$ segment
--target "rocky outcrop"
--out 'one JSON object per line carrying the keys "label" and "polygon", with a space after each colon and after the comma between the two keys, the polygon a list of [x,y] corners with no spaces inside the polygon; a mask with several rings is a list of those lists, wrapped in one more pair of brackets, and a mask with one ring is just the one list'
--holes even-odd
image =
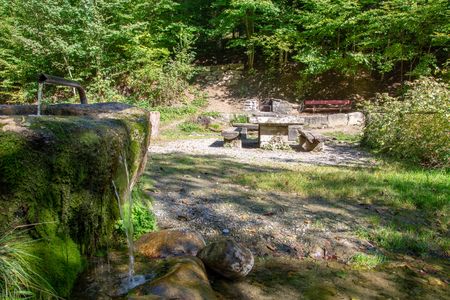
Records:
{"label": "rocky outcrop", "polygon": [[204,266],[201,260],[195,257],[183,257],[181,258],[169,258],[164,261],[166,272],[157,278],[143,285],[138,287],[129,294],[129,299],[160,299],[156,297],[163,299],[203,300],[211,300],[216,299],[215,294],[211,287],[206,274]]}
{"label": "rocky outcrop", "polygon": [[140,237],[138,241],[135,242],[136,251],[143,256],[150,258],[161,258],[179,256],[196,256],[198,252],[206,246],[205,242],[201,234],[195,231],[187,229],[167,229],[162,231],[148,233]]}
{"label": "rocky outcrop", "polygon": [[204,262],[206,266],[224,277],[231,279],[237,279],[245,276],[252,270],[254,263],[254,259],[252,253],[246,248],[231,239],[225,239],[211,243],[199,252],[198,257]]}

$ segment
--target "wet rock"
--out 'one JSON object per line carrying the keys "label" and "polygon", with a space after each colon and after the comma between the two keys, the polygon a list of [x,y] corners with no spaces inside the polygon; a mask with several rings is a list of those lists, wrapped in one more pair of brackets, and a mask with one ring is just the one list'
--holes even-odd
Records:
{"label": "wet rock", "polygon": [[216,299],[215,294],[211,287],[206,274],[205,268],[201,260],[195,257],[184,257],[180,258],[169,258],[165,260],[166,268],[167,272],[161,276],[150,282],[138,287],[130,293],[129,299],[172,299],[195,300],[202,300]]}
{"label": "wet rock", "polygon": [[136,251],[142,255],[151,258],[161,258],[177,256],[196,256],[199,251],[206,246],[204,239],[199,232],[187,229],[167,229],[162,231],[148,233],[142,236],[135,244]]}
{"label": "wet rock", "polygon": [[223,239],[223,240],[212,243],[199,252],[198,256],[205,264],[209,268],[223,276],[230,279],[235,279],[244,277],[250,272],[254,264],[254,259],[252,253],[246,248],[231,239]]}

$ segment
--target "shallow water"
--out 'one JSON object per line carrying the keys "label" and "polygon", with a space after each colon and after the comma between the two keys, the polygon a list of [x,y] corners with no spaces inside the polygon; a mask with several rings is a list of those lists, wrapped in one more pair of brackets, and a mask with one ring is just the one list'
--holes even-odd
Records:
{"label": "shallow water", "polygon": [[157,270],[160,263],[158,260],[154,261],[143,261],[139,259],[136,262],[136,271],[139,275],[135,275],[130,279],[129,275],[128,254],[126,249],[122,251],[112,251],[103,257],[95,257],[90,259],[86,271],[81,274],[73,289],[72,296],[68,299],[79,300],[110,299],[126,299],[126,295],[130,290],[155,278],[156,274],[153,270]]}

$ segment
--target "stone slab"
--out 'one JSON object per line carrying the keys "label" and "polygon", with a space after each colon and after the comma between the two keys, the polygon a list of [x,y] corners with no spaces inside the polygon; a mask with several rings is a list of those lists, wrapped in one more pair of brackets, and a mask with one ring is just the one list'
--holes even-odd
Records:
{"label": "stone slab", "polygon": [[287,143],[288,141],[288,127],[287,125],[271,124],[260,124],[259,137],[260,147],[265,145],[269,143],[275,135],[276,136],[281,136],[283,141]]}
{"label": "stone slab", "polygon": [[305,117],[301,116],[297,116],[293,115],[289,116],[265,116],[261,115],[263,116],[253,116],[249,118],[249,122],[251,123],[258,124],[269,124],[290,125],[299,124],[297,125],[305,124]]}
{"label": "stone slab", "polygon": [[336,114],[332,114],[328,115],[328,126],[331,127],[342,126],[346,126],[348,123],[348,115],[344,113],[340,113]]}
{"label": "stone slab", "polygon": [[364,125],[365,121],[365,117],[363,113],[361,112],[351,112],[353,113],[348,113],[348,125],[355,126],[360,126]]}
{"label": "stone slab", "polygon": [[301,125],[292,125],[288,126],[288,141],[297,141],[298,139],[299,134],[298,130],[302,129],[304,127]]}

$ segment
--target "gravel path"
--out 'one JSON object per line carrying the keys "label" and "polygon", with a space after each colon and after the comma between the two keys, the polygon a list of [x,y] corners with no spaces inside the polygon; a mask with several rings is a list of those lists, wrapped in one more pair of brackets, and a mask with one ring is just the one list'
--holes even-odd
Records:
{"label": "gravel path", "polygon": [[270,151],[251,148],[237,149],[223,148],[217,139],[197,139],[162,143],[150,146],[150,172],[155,190],[151,193],[155,200],[154,208],[160,228],[188,227],[198,230],[210,241],[225,235],[230,235],[250,248],[256,256],[277,255],[296,257],[310,256],[320,258],[333,257],[346,262],[353,253],[372,247],[354,236],[355,226],[367,226],[362,220],[369,214],[375,213],[372,208],[366,209],[357,203],[336,202],[325,199],[306,199],[291,193],[257,191],[234,183],[229,178],[247,171],[268,172],[281,171],[299,164],[322,165],[366,165],[371,163],[371,157],[354,146],[335,144],[328,145],[321,153],[309,153],[290,151]]}
{"label": "gravel path", "polygon": [[230,158],[239,162],[253,164],[290,163],[296,163],[318,165],[334,165],[363,166],[375,163],[369,154],[353,146],[331,142],[324,146],[324,149],[320,152],[277,151],[270,151],[257,148],[254,143],[246,144],[247,148],[238,149],[234,148],[224,148],[221,140],[213,138],[204,139],[180,140],[154,144],[149,149],[150,153],[159,153],[163,154],[174,153],[182,153],[194,155],[211,155],[226,158]]}

